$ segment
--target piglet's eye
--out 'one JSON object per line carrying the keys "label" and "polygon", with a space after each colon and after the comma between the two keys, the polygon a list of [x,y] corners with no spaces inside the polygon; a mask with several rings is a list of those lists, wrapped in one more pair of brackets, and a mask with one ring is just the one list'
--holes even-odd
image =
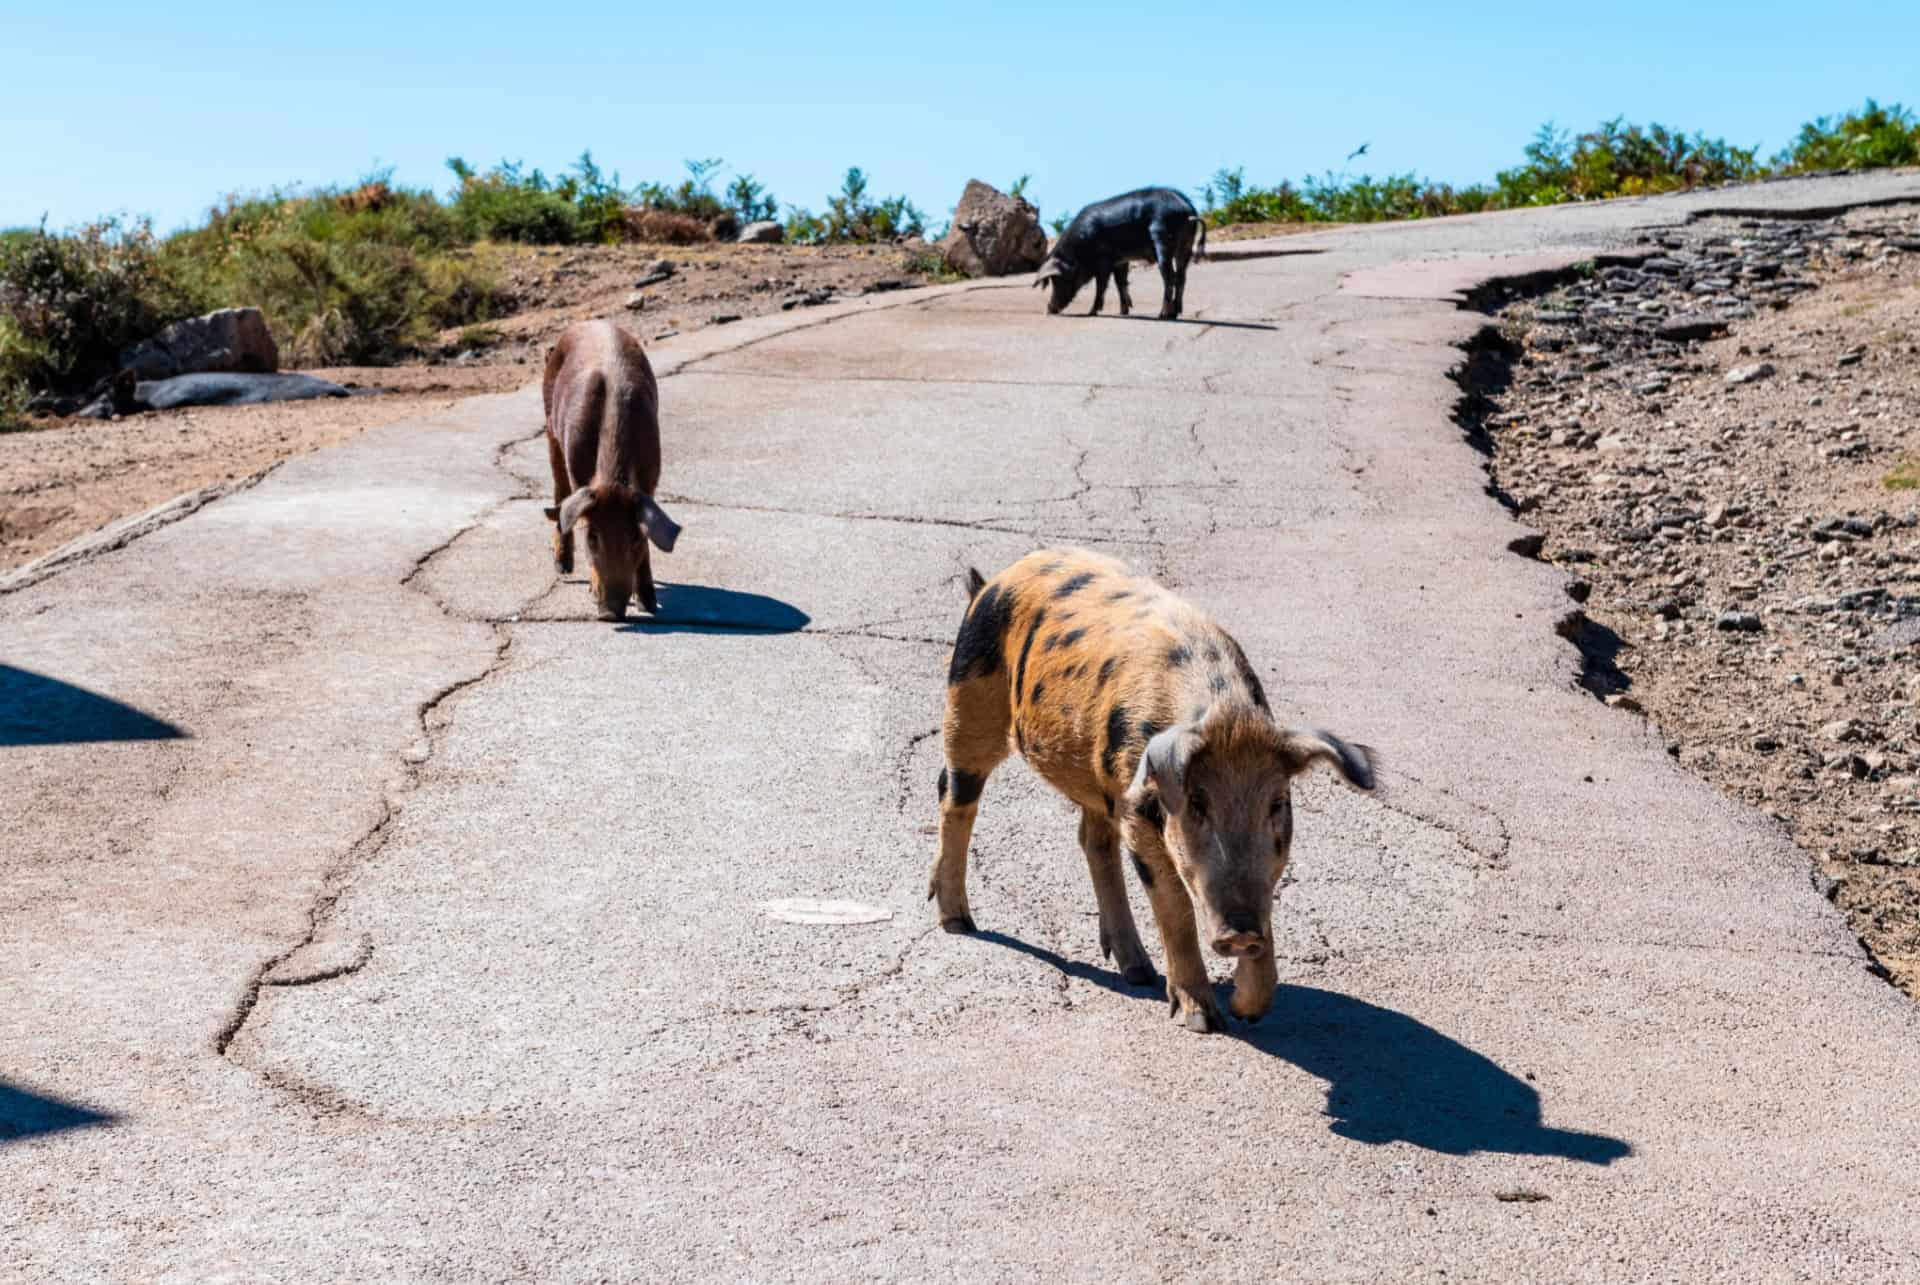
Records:
{"label": "piglet's eye", "polygon": [[1290,810],[1290,800],[1284,797],[1275,799],[1271,806],[1271,815],[1276,818],[1281,817]]}
{"label": "piglet's eye", "polygon": [[1187,807],[1196,819],[1205,819],[1208,809],[1208,801],[1204,792],[1197,790],[1189,792],[1187,800]]}

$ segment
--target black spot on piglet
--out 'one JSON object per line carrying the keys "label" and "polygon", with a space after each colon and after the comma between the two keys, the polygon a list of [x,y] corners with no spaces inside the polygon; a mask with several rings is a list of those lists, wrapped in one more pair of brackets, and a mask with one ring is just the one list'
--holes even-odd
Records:
{"label": "black spot on piglet", "polygon": [[1130,716],[1125,707],[1117,703],[1109,709],[1105,733],[1105,742],[1101,754],[1102,773],[1111,779],[1115,771],[1117,757],[1127,742],[1130,728]]}
{"label": "black spot on piglet", "polygon": [[1005,636],[1011,625],[1014,603],[1013,596],[990,584],[976,596],[961,624],[952,655],[948,681],[950,685],[995,673],[1002,667]]}

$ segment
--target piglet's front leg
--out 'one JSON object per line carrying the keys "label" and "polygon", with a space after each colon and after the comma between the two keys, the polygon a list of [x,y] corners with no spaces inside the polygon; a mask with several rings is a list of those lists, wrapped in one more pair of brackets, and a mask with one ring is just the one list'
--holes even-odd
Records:
{"label": "piglet's front leg", "polygon": [[1155,918],[1161,932],[1166,963],[1167,985],[1171,1016],[1188,1029],[1200,1033],[1224,1030],[1227,1024],[1214,995],[1197,936],[1192,904],[1171,863],[1162,853],[1156,862],[1143,858],[1152,877],[1147,889]]}

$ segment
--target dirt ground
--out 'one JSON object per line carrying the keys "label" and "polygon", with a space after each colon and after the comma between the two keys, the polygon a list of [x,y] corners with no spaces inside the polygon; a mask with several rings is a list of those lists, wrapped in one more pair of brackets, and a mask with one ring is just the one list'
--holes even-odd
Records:
{"label": "dirt ground", "polygon": [[1642,247],[1645,261],[1601,259],[1590,278],[1499,313],[1511,375],[1486,378],[1485,351],[1467,426],[1490,448],[1493,484],[1546,539],[1537,554],[1570,570],[1582,612],[1562,627],[1586,655],[1585,685],[1629,716],[1650,716],[1681,763],[1778,818],[1816,861],[1815,881],[1840,907],[1894,982],[1920,996],[1920,489],[1920,215],[1920,207],[1891,207],[1813,223],[1705,222]]}
{"label": "dirt ground", "polygon": [[498,247],[497,255],[515,310],[498,321],[444,332],[431,352],[408,364],[376,368],[315,369],[308,372],[376,395],[241,407],[206,407],[144,414],[119,420],[47,419],[30,431],[0,434],[0,572],[11,570],[113,520],[144,511],[180,493],[251,474],[284,459],[341,441],[368,428],[441,410],[470,395],[511,390],[537,379],[547,348],[569,321],[610,317],[649,341],[739,319],[928,282],[910,266],[927,247],[912,242],[899,246],[693,246]]}

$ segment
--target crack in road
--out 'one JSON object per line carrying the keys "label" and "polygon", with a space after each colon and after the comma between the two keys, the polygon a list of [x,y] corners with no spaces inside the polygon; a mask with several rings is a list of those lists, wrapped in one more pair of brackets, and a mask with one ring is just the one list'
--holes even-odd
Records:
{"label": "crack in road", "polygon": [[[307,909],[307,929],[296,942],[265,960],[252,971],[231,1013],[213,1037],[213,1051],[224,1058],[254,1012],[271,973],[297,953],[315,943],[356,874],[378,855],[389,839],[392,824],[401,812],[400,796],[417,789],[427,764],[432,760],[446,726],[434,718],[446,701],[488,679],[506,664],[514,638],[507,624],[491,623],[494,639],[493,656],[479,672],[449,681],[416,706],[415,714],[426,749],[420,753],[399,752],[400,778],[381,800],[380,813],[370,827],[320,874],[320,892]],[[539,436],[533,433],[496,446],[491,459],[492,466],[517,482],[517,490],[488,505],[471,521],[419,556],[397,583],[403,589],[419,593],[450,619],[463,619],[423,585],[415,583],[428,566],[509,503],[532,497],[526,482],[506,467],[506,458],[513,449]],[[364,958],[351,966],[305,980],[310,984],[355,972],[367,962]],[[367,958],[372,954],[371,940],[365,946]]]}
{"label": "crack in road", "polygon": [[1498,842],[1489,848],[1484,839],[1458,827],[1444,818],[1405,804],[1403,796],[1394,794],[1392,777],[1382,781],[1384,787],[1370,799],[1375,805],[1442,832],[1487,863],[1487,869],[1507,870],[1511,843],[1511,831],[1504,818],[1494,808],[1465,797],[1448,787],[1431,785],[1409,773],[1401,772],[1395,774],[1400,781],[1410,782],[1420,789],[1450,799],[1471,811],[1490,819],[1498,831]]}

